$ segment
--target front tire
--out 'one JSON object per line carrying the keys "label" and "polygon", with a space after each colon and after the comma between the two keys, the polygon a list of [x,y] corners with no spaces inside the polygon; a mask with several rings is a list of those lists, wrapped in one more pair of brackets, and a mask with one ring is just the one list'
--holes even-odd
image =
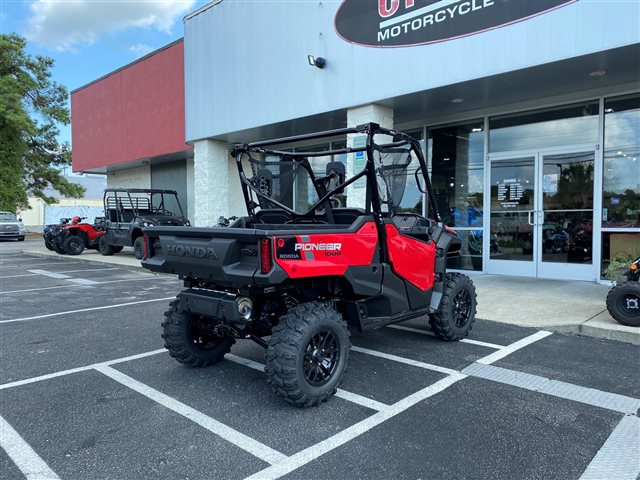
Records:
{"label": "front tire", "polygon": [[46,248],[50,251],[54,251],[54,248],[50,240],[46,239],[45,238],[44,243]]}
{"label": "front tire", "polygon": [[475,320],[477,301],[475,288],[471,280],[465,275],[458,273],[447,273],[445,287],[439,308],[435,313],[429,316],[429,322],[432,329],[436,336],[441,339],[447,341],[457,341],[466,337],[471,330]]}
{"label": "front tire", "polygon": [[293,405],[299,407],[317,406],[336,392],[345,372],[350,348],[349,333],[346,323],[338,312],[327,302],[310,302],[295,306],[279,319],[279,323],[274,328],[268,344],[265,370],[268,381],[276,395]]}
{"label": "front tire", "polygon": [[144,256],[144,241],[142,236],[136,238],[133,244],[133,249],[135,258],[139,260],[142,260]]}
{"label": "front tire", "polygon": [[62,247],[69,255],[79,255],[85,250],[84,241],[80,236],[76,235],[71,235],[64,240]]}
{"label": "front tire", "polygon": [[632,282],[627,283],[621,283],[613,287],[609,292],[606,299],[607,309],[612,317],[622,325],[638,327],[640,324],[640,283]]}
{"label": "front tire", "polygon": [[104,256],[108,256],[112,255],[116,252],[115,251],[114,247],[110,245],[104,235],[100,237],[98,245],[98,249],[100,253]]}
{"label": "front tire", "polygon": [[162,337],[165,341],[165,347],[173,358],[189,367],[205,367],[219,362],[230,350],[235,341],[232,337],[221,337],[214,334],[209,327],[215,321],[200,316],[192,314],[181,307],[180,302],[176,299],[170,303],[170,309],[164,314],[166,318],[162,324],[163,330]]}

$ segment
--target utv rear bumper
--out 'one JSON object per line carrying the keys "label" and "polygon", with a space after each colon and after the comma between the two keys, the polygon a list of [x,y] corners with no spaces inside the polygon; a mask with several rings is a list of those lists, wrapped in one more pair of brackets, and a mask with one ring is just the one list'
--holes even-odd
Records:
{"label": "utv rear bumper", "polygon": [[190,313],[216,319],[217,320],[240,329],[244,328],[248,321],[240,315],[238,306],[235,295],[224,292],[209,290],[189,288],[178,295],[178,299],[182,308]]}

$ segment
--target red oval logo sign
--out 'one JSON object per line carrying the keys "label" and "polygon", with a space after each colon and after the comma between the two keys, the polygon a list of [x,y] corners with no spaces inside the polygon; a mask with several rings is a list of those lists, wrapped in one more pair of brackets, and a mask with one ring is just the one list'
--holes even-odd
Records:
{"label": "red oval logo sign", "polygon": [[367,0],[343,0],[335,16],[335,29],[338,35],[348,42],[369,47],[404,47],[445,41],[475,34],[521,21],[578,1],[577,0]]}

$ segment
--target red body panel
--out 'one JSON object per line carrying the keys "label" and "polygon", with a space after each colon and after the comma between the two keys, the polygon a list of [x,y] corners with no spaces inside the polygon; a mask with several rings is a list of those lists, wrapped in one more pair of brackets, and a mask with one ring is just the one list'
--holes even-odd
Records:
{"label": "red body panel", "polygon": [[71,93],[73,161],[73,171],[84,171],[189,150],[193,147],[185,144],[184,65],[184,47],[181,41]]}
{"label": "red body panel", "polygon": [[357,233],[345,233],[317,234],[274,237],[275,262],[292,278],[296,278],[343,275],[349,266],[364,266],[371,265],[378,240],[377,230],[374,222],[366,223]]}
{"label": "red body panel", "polygon": [[424,291],[432,288],[434,283],[435,258],[436,254],[436,246],[434,242],[428,243],[400,234],[394,225],[387,224],[386,229],[389,254],[393,269],[395,273],[420,289]]}
{"label": "red body panel", "polygon": [[107,233],[103,230],[97,230],[90,224],[75,224],[77,225],[72,225],[64,227],[64,229],[75,230],[80,230],[86,234],[88,239],[89,243],[92,243],[94,239],[95,239]]}

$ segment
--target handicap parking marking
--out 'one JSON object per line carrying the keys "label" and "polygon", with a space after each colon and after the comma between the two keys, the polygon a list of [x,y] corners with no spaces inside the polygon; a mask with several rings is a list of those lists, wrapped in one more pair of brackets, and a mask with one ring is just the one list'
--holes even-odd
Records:
{"label": "handicap parking marking", "polygon": [[47,464],[31,447],[5,419],[0,414],[0,445],[22,473],[28,480],[61,480]]}

